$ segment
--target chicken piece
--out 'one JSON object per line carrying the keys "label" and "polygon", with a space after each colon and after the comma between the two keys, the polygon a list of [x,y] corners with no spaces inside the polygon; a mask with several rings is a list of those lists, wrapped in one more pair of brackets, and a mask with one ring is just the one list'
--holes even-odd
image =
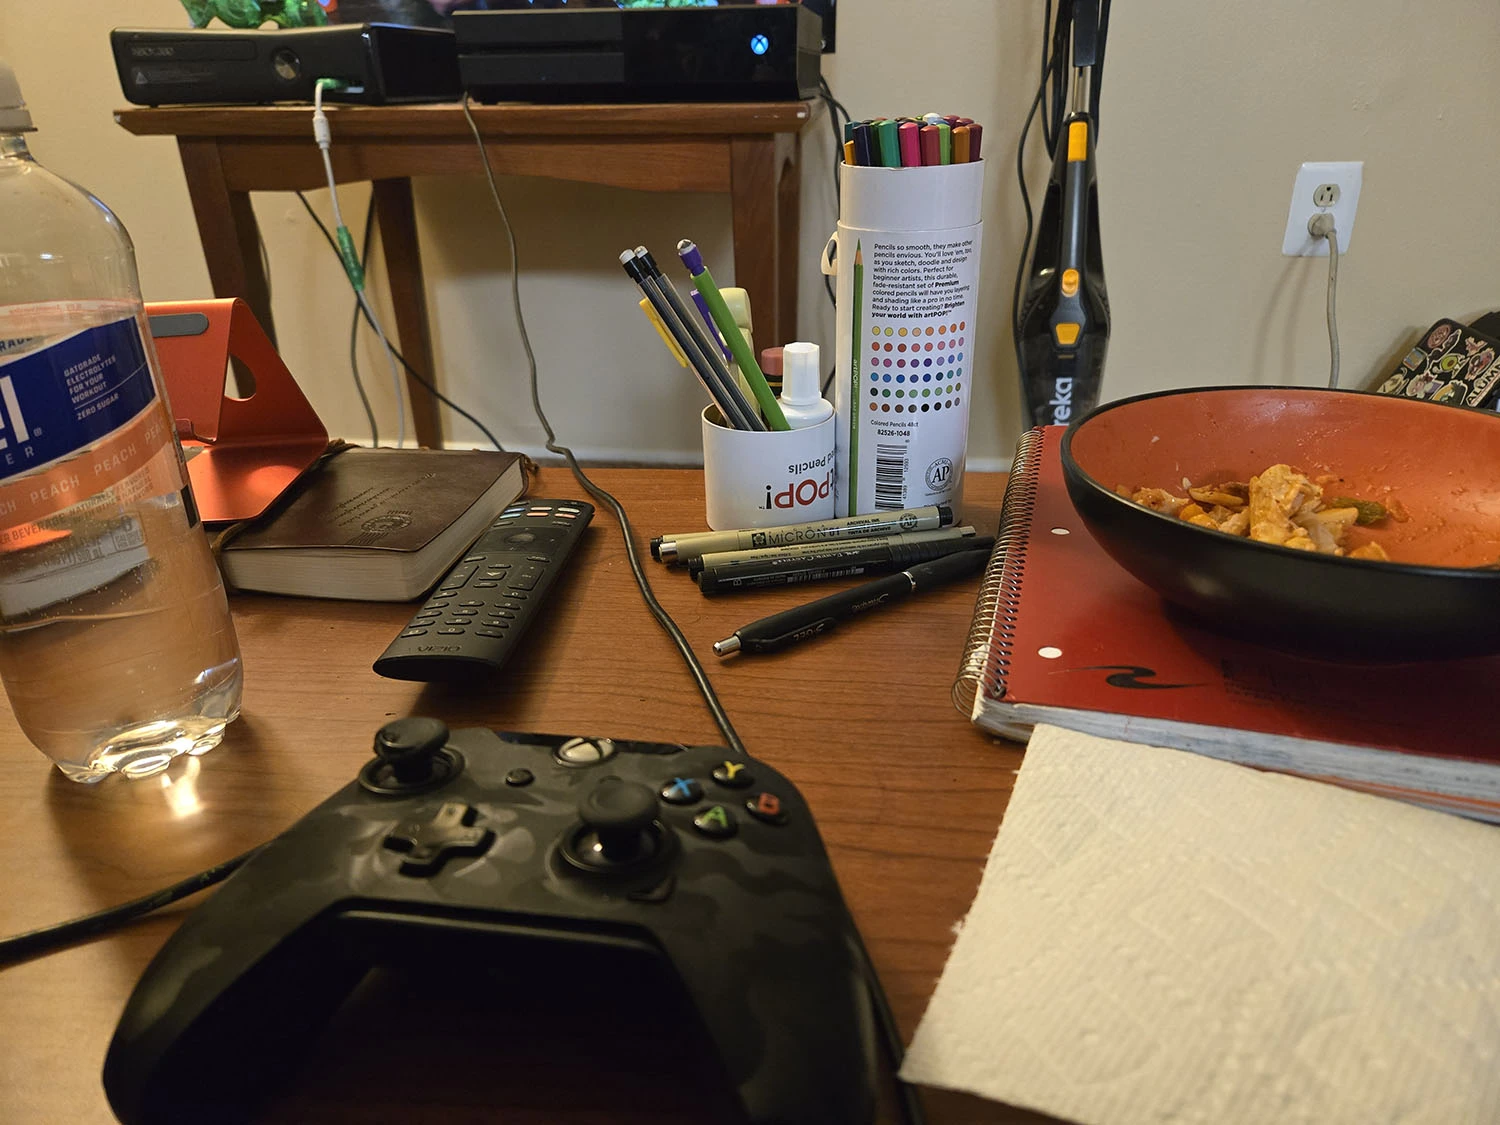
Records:
{"label": "chicken piece", "polygon": [[1136,490],[1130,497],[1131,501],[1168,515],[1177,515],[1188,502],[1186,499],[1174,495],[1164,489],[1144,487]]}
{"label": "chicken piece", "polygon": [[1348,551],[1348,557],[1353,558],[1381,561],[1390,561],[1388,554],[1380,544],[1372,541]]}
{"label": "chicken piece", "polygon": [[1215,505],[1236,510],[1244,507],[1248,499],[1248,484],[1236,481],[1198,487],[1190,487],[1188,491],[1191,498],[1201,504],[1210,507]]}
{"label": "chicken piece", "polygon": [[1270,467],[1249,482],[1250,537],[1258,541],[1312,551],[1317,548],[1308,531],[1294,523],[1294,517],[1305,510],[1315,511],[1321,499],[1322,489],[1305,475],[1284,464],[1277,464]]}

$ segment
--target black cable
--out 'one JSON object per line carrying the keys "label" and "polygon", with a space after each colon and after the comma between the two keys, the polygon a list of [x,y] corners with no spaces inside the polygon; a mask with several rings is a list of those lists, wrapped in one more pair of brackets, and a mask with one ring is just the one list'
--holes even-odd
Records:
{"label": "black cable", "polygon": [[229,876],[256,852],[258,847],[187,878],[169,887],[133,901],[102,910],[86,916],[0,940],[0,968],[54,952],[60,949],[92,938],[133,921],[188,896],[217,884]]}
{"label": "black cable", "polygon": [[[1052,0],[1045,0],[1041,60],[1041,81],[1045,83],[1048,76],[1051,55],[1049,49],[1048,34],[1052,24]],[[1053,132],[1049,118],[1044,115],[1042,125],[1045,148],[1051,153],[1054,149]]]}
{"label": "black cable", "polygon": [[699,691],[728,746],[737,753],[746,754],[744,745],[722,705],[706,673],[677,624],[658,601],[639,559],[632,528],[624,509],[617,499],[587,477],[570,448],[559,444],[542,407],[539,393],[537,363],[526,326],[519,290],[519,263],[515,235],[497,185],[487,149],[471,111],[467,93],[462,103],[463,113],[479,149],[492,199],[501,217],[507,237],[511,261],[512,298],[519,332],[528,363],[530,390],[534,411],[546,434],[545,449],[564,457],[574,475],[582,486],[611,509],[620,525],[632,574],[651,613],[677,646]]}
{"label": "black cable", "polygon": [[[405,371],[440,402],[477,427],[498,451],[505,452],[504,447],[494,435],[483,423],[443,394],[424,376],[411,367],[399,350],[390,345],[390,352]],[[337,256],[338,248],[326,226],[303,198],[303,203],[312,218]],[[378,331],[362,308],[360,312],[372,329]]]}
{"label": "black cable", "polygon": [[[1021,297],[1032,236],[1034,232],[1034,218],[1025,177],[1024,155],[1026,140],[1033,120],[1044,99],[1048,78],[1053,66],[1043,67],[1043,74],[1022,129],[1017,147],[1016,173],[1026,219],[1025,232],[1017,266],[1012,298],[1011,323],[1018,368],[1018,377],[1024,379],[1024,367],[1020,329],[1020,315]],[[1044,27],[1044,44],[1046,39]]]}

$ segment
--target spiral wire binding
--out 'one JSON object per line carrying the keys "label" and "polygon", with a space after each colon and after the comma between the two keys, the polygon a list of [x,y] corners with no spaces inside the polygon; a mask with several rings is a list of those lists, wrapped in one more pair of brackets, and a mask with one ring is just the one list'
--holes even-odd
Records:
{"label": "spiral wire binding", "polygon": [[955,707],[972,718],[981,686],[987,697],[1000,698],[1005,695],[1005,677],[1011,662],[1015,620],[1028,545],[1028,536],[1035,507],[1044,435],[1042,429],[1032,429],[1021,436],[1013,462],[1001,510],[995,545],[985,574],[952,696]]}

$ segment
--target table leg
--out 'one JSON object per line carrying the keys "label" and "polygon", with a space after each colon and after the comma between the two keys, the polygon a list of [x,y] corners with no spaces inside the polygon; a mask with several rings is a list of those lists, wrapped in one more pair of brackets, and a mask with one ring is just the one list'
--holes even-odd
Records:
{"label": "table leg", "polygon": [[[394,178],[374,181],[373,188],[386,267],[387,282],[395,315],[399,347],[408,364],[429,382],[436,384],[422,270],[415,221],[410,178]],[[441,422],[438,401],[420,381],[407,372],[407,384],[413,428],[418,444],[431,448],[442,448]]]}
{"label": "table leg", "polygon": [[179,138],[180,155],[209,273],[213,293],[220,298],[239,297],[245,299],[272,342],[276,342],[269,287],[262,265],[258,227],[248,192],[230,190],[224,175],[219,147],[213,139]]}
{"label": "table leg", "polygon": [[796,181],[796,138],[781,136],[734,137],[730,140],[732,217],[736,283],[750,293],[755,316],[755,335],[758,348],[779,345],[796,339],[798,210],[800,186]]}

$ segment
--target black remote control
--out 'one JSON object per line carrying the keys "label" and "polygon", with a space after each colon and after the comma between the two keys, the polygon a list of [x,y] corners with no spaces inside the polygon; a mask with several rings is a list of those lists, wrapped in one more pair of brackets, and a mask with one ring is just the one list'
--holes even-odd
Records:
{"label": "black remote control", "polygon": [[589,503],[560,499],[541,499],[510,504],[440,582],[427,601],[373,665],[375,673],[391,679],[437,681],[471,678],[494,672],[503,666],[539,613],[545,599],[592,518],[595,509]]}

